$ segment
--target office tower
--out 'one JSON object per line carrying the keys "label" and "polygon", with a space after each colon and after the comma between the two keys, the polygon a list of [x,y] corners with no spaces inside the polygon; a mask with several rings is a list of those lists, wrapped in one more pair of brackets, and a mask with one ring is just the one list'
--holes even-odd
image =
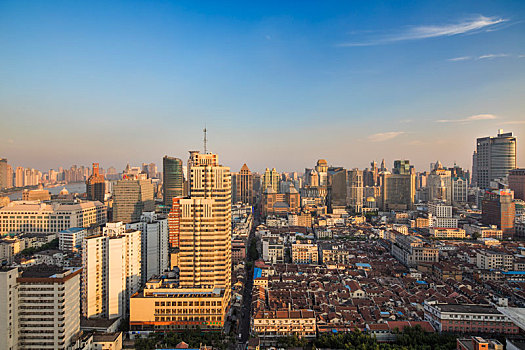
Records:
{"label": "office tower", "polygon": [[340,167],[329,167],[327,172],[328,174],[328,200],[329,210],[332,211],[336,208],[345,208],[347,205],[347,172],[344,168]]}
{"label": "office tower", "polygon": [[491,181],[507,177],[510,171],[516,168],[516,138],[512,136],[512,132],[504,133],[500,128],[496,137],[485,137],[477,139],[476,174],[477,186],[484,189],[489,188]]}
{"label": "office tower", "polygon": [[114,199],[113,208],[113,220],[128,223],[140,220],[141,215],[145,211],[154,211],[155,207],[154,198],[154,187],[150,180],[137,180],[132,177],[117,181],[113,189],[113,195]]}
{"label": "office tower", "polygon": [[451,179],[452,183],[452,203],[465,203],[467,202],[468,194],[468,182],[467,178],[461,177],[454,177]]}
{"label": "office tower", "polygon": [[525,168],[518,169],[514,169],[509,172],[508,182],[510,190],[514,191],[514,198],[517,199],[525,200]]}
{"label": "office tower", "polygon": [[411,174],[413,170],[413,166],[410,166],[410,164],[409,160],[395,160],[394,163],[394,167],[392,172],[393,174],[402,175],[406,175]]}
{"label": "office tower", "polygon": [[224,289],[229,301],[229,296],[231,285],[231,177],[229,168],[219,165],[217,156],[213,154],[207,154],[191,153],[190,186],[191,199],[181,199],[180,245],[179,266],[181,287],[214,287]]}
{"label": "office tower", "polygon": [[105,180],[103,175],[99,171],[99,163],[93,163],[93,170],[91,175],[86,182],[86,191],[88,200],[97,200],[104,204],[105,198]]}
{"label": "office tower", "polygon": [[[130,323],[131,330],[152,330],[201,327],[207,329],[218,329],[223,327],[230,304],[231,292],[231,178],[229,168],[218,164],[217,155],[191,151],[188,163],[190,198],[174,198],[172,209],[169,215],[170,237],[170,245],[175,252],[174,257],[179,273],[178,282],[168,275],[148,281],[143,291],[131,298]],[[159,309],[158,305],[166,306]]]}
{"label": "office tower", "polygon": [[152,277],[163,273],[167,270],[169,265],[168,246],[168,220],[164,217],[160,216],[153,212],[144,212],[141,217],[140,221],[132,223],[126,225],[126,228],[141,232],[141,243],[142,247],[141,262],[141,267],[142,283],[144,283]]}
{"label": "office tower", "polygon": [[[37,203],[18,201],[14,201],[5,206],[0,209],[0,234],[33,233],[37,234],[48,233],[56,233],[74,227],[81,227],[85,228],[102,225],[107,222],[107,210],[106,206],[97,201],[84,202],[72,204],[60,203]],[[18,218],[21,212],[25,214],[23,218]]]}
{"label": "office tower", "polygon": [[104,317],[112,319],[126,316],[130,296],[139,291],[141,278],[141,232],[133,229],[127,230],[123,222],[107,223],[102,234],[86,237],[83,242],[82,255],[83,272],[82,277],[82,313],[84,317],[91,318]]}
{"label": "office tower", "polygon": [[239,173],[232,174],[232,196],[235,203],[239,202],[252,205],[254,204],[253,183],[253,176],[251,172],[246,164],[244,164],[241,169]]}
{"label": "office tower", "polygon": [[388,172],[383,172],[380,174],[381,190],[381,209],[385,211],[390,210],[408,210],[413,208],[415,193],[415,174],[403,175],[391,174]]}
{"label": "office tower", "polygon": [[46,349],[65,350],[76,341],[80,331],[80,279],[81,268],[67,268],[44,265],[35,265],[25,269],[16,280],[18,287],[18,324],[19,328],[18,335],[19,339],[18,348],[23,349]]}
{"label": "office tower", "polygon": [[164,156],[163,159],[163,191],[164,205],[171,206],[173,197],[182,197],[184,194],[184,179],[182,161],[181,159],[172,157]]}
{"label": "office tower", "polygon": [[360,213],[362,212],[363,200],[364,200],[363,195],[364,190],[363,189],[363,172],[357,169],[353,169],[348,171],[348,204],[352,207],[355,212]]}
{"label": "office tower", "polygon": [[17,280],[19,274],[17,267],[0,267],[0,339],[2,340],[1,349],[18,349],[18,335],[19,331],[18,318],[18,288],[16,278]]}
{"label": "office tower", "polygon": [[514,195],[512,191],[507,189],[508,190],[502,190],[487,192],[485,194],[482,201],[482,223],[488,225],[497,225],[502,230],[503,238],[513,238],[514,234],[515,206],[513,199]]}
{"label": "office tower", "polygon": [[3,189],[8,187],[8,173],[7,169],[8,165],[7,163],[7,159],[3,158],[0,158],[0,189]]}
{"label": "office tower", "polygon": [[266,168],[261,180],[262,185],[261,190],[263,192],[269,187],[271,187],[275,192],[279,192],[280,188],[278,187],[280,187],[279,182],[280,184],[280,177],[278,173],[274,167],[271,171],[269,168]]}
{"label": "office tower", "polygon": [[319,186],[327,186],[328,184],[328,165],[326,160],[325,159],[321,159],[317,161],[317,166],[316,164],[315,171],[317,172],[319,180]]}
{"label": "office tower", "polygon": [[451,171],[444,168],[439,160],[434,165],[434,166],[427,178],[428,201],[441,200],[445,201],[448,205],[452,203],[452,190]]}

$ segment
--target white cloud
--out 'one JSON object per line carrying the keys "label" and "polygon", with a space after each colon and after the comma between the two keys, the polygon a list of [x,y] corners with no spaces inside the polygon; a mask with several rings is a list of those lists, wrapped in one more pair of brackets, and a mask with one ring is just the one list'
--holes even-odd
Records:
{"label": "white cloud", "polygon": [[436,122],[441,123],[465,123],[484,120],[492,120],[497,119],[499,118],[495,115],[491,114],[478,114],[480,115],[475,115],[467,117],[468,118],[458,119],[441,119],[436,121]]}
{"label": "white cloud", "polygon": [[478,60],[487,59],[491,59],[505,57],[511,56],[508,54],[500,53],[502,54],[490,54],[482,55],[477,58]]}
{"label": "white cloud", "polygon": [[475,57],[471,56],[464,56],[447,59],[447,61],[455,62],[459,61],[476,60],[481,60],[498,58],[511,57],[514,55],[504,53],[501,53],[497,54],[486,54]]}
{"label": "white cloud", "polygon": [[452,61],[454,62],[459,61],[463,61],[472,59],[472,57],[470,56],[460,56],[462,57],[457,57],[448,59],[448,61]]}
{"label": "white cloud", "polygon": [[403,134],[405,134],[405,132],[399,131],[391,131],[393,132],[389,132],[379,133],[373,134],[368,137],[368,140],[372,142],[381,142],[389,140],[394,138]]}
{"label": "white cloud", "polygon": [[507,21],[508,20],[500,17],[491,17],[479,16],[475,18],[465,19],[460,22],[456,23],[440,25],[434,25],[412,26],[403,31],[393,35],[373,39],[368,41],[344,43],[336,45],[342,47],[349,47],[368,46],[392,43],[401,41],[425,39],[430,38],[453,36],[463,34],[472,34],[480,31],[489,29],[494,30],[497,25]]}

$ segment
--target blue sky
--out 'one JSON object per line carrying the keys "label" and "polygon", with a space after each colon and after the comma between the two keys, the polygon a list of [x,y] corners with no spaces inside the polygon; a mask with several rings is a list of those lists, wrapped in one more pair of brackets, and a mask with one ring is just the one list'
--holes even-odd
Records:
{"label": "blue sky", "polygon": [[371,160],[409,158],[419,170],[426,170],[430,162],[439,159],[446,165],[470,166],[476,137],[494,135],[499,127],[518,135],[518,164],[524,167],[525,123],[525,3],[521,1],[409,1],[236,2],[42,1],[0,1],[0,154],[13,164],[43,169],[98,161],[105,167],[159,161],[166,154],[187,159],[188,150],[202,148],[202,129],[205,123],[209,131],[209,148],[220,155],[221,162],[237,170],[245,161],[254,171],[273,166],[280,170],[300,170],[313,165],[318,158],[326,158],[330,164],[364,168]]}

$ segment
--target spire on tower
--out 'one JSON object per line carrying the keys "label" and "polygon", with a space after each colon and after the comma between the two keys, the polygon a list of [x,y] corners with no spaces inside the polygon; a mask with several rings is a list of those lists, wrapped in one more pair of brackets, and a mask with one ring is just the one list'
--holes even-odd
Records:
{"label": "spire on tower", "polygon": [[204,154],[207,154],[207,132],[206,125],[204,129],[203,128],[204,136]]}

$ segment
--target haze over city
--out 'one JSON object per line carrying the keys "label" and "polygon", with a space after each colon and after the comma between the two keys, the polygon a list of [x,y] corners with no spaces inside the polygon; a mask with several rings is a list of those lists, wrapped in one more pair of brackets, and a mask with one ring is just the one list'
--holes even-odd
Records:
{"label": "haze over city", "polygon": [[[430,160],[470,168],[476,138],[495,134],[501,128],[525,139],[523,111],[525,91],[525,5],[522,1],[504,2],[473,1],[419,2],[414,4],[384,3],[290,2],[245,3],[187,2],[88,2],[84,3],[4,1],[0,3],[0,67],[1,154],[16,165],[43,169],[98,161],[104,167],[157,162],[166,154],[187,158],[187,149],[202,149],[202,128],[207,125],[210,149],[221,155],[221,162],[237,170],[246,161],[255,172],[271,166],[280,170],[301,171],[323,157],[332,165],[365,168],[373,160],[410,159],[417,169],[427,170]],[[517,142],[517,154],[525,152],[524,142]],[[518,166],[525,166],[523,158],[518,158]]]}

